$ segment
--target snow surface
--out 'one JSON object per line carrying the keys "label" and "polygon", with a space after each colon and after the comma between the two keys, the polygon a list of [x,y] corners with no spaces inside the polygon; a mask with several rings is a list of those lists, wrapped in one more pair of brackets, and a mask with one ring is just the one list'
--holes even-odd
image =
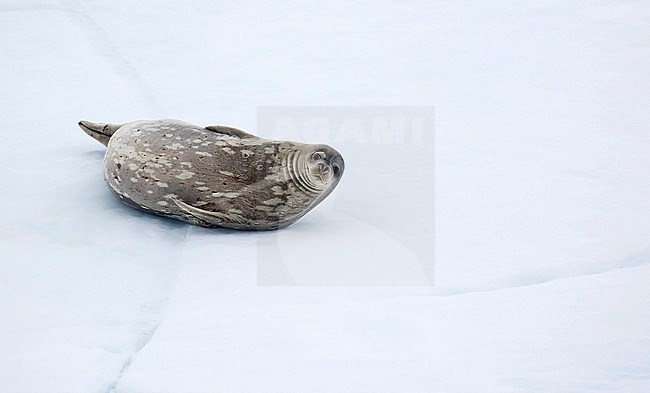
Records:
{"label": "snow surface", "polygon": [[[597,1],[586,4],[556,1],[431,2],[427,1],[321,2],[217,2],[208,0],[116,2],[61,0],[4,0],[0,5],[0,121],[2,220],[0,235],[0,385],[3,392],[261,392],[603,391],[640,392],[650,391],[650,127],[650,26],[650,4],[631,1]],[[346,172],[334,195],[298,223],[280,232],[254,233],[204,229],[144,214],[118,203],[101,180],[103,148],[75,126],[78,120],[121,122],[145,118],[178,118],[197,124],[231,124],[266,137],[270,132],[258,127],[258,106],[435,107],[435,178],[432,152],[427,146],[366,144],[336,135],[301,129],[305,141],[330,143],[346,157]]]}

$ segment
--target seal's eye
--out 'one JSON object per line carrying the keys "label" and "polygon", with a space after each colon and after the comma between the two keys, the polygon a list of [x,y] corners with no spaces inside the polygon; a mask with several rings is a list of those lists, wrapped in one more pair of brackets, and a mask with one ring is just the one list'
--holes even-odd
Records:
{"label": "seal's eye", "polygon": [[326,158],[326,154],[324,152],[320,151],[315,151],[317,152],[312,153],[312,160],[316,161],[323,160]]}
{"label": "seal's eye", "polygon": [[338,176],[340,173],[340,166],[338,164],[334,163],[332,166],[333,168],[333,172],[335,176]]}
{"label": "seal's eye", "polygon": [[331,160],[331,166],[333,171],[334,177],[338,178],[342,175],[344,168],[344,163],[341,157],[337,156]]}

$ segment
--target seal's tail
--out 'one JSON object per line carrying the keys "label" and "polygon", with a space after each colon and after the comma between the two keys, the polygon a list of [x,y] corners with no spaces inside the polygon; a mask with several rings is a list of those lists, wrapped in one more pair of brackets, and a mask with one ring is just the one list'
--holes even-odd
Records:
{"label": "seal's tail", "polygon": [[82,130],[90,136],[106,146],[108,143],[111,137],[122,125],[107,124],[101,123],[95,123],[83,120],[78,123]]}

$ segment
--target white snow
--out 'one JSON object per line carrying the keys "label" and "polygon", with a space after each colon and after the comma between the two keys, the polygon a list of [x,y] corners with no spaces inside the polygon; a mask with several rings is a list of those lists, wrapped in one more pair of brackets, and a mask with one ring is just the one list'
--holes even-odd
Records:
{"label": "white snow", "polygon": [[[277,2],[31,0],[0,3],[0,119],[2,227],[0,233],[0,385],[3,392],[404,392],[604,391],[639,392],[650,390],[650,110],[650,26],[650,5],[642,2],[471,1]],[[102,179],[103,147],[76,127],[79,120],[119,123],[145,118],[177,118],[196,124],[229,124],[265,137],[285,137],[333,145],[346,159],[346,173],[333,195],[293,226],[276,232],[254,233],[205,229],[141,213],[118,202]],[[299,117],[313,108],[327,119],[341,119],[341,112],[373,116],[389,107],[435,107],[435,159],[432,134],[422,144],[371,128],[328,129],[327,122],[265,130],[269,117],[287,110]]]}

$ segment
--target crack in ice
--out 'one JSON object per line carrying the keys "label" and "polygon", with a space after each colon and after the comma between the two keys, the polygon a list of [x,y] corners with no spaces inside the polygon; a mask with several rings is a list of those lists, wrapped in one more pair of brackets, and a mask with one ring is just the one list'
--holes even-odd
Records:
{"label": "crack in ice", "polygon": [[[122,380],[135,360],[139,352],[146,347],[153,338],[157,329],[162,322],[162,318],[160,318],[161,311],[164,307],[164,303],[158,306],[143,306],[140,313],[143,316],[147,317],[139,320],[136,324],[136,328],[139,332],[134,344],[134,348],[124,362],[116,379],[108,386],[107,393],[115,393]],[[153,314],[150,318],[148,314]]]}
{"label": "crack in ice", "polygon": [[122,77],[135,93],[140,96],[143,101],[148,103],[151,111],[156,112],[160,111],[162,106],[153,94],[150,85],[140,76],[135,68],[122,53],[118,47],[113,43],[106,32],[99,23],[97,23],[86,9],[80,0],[61,0],[63,5],[70,17],[74,19],[77,24],[98,51],[115,70],[118,76]]}

